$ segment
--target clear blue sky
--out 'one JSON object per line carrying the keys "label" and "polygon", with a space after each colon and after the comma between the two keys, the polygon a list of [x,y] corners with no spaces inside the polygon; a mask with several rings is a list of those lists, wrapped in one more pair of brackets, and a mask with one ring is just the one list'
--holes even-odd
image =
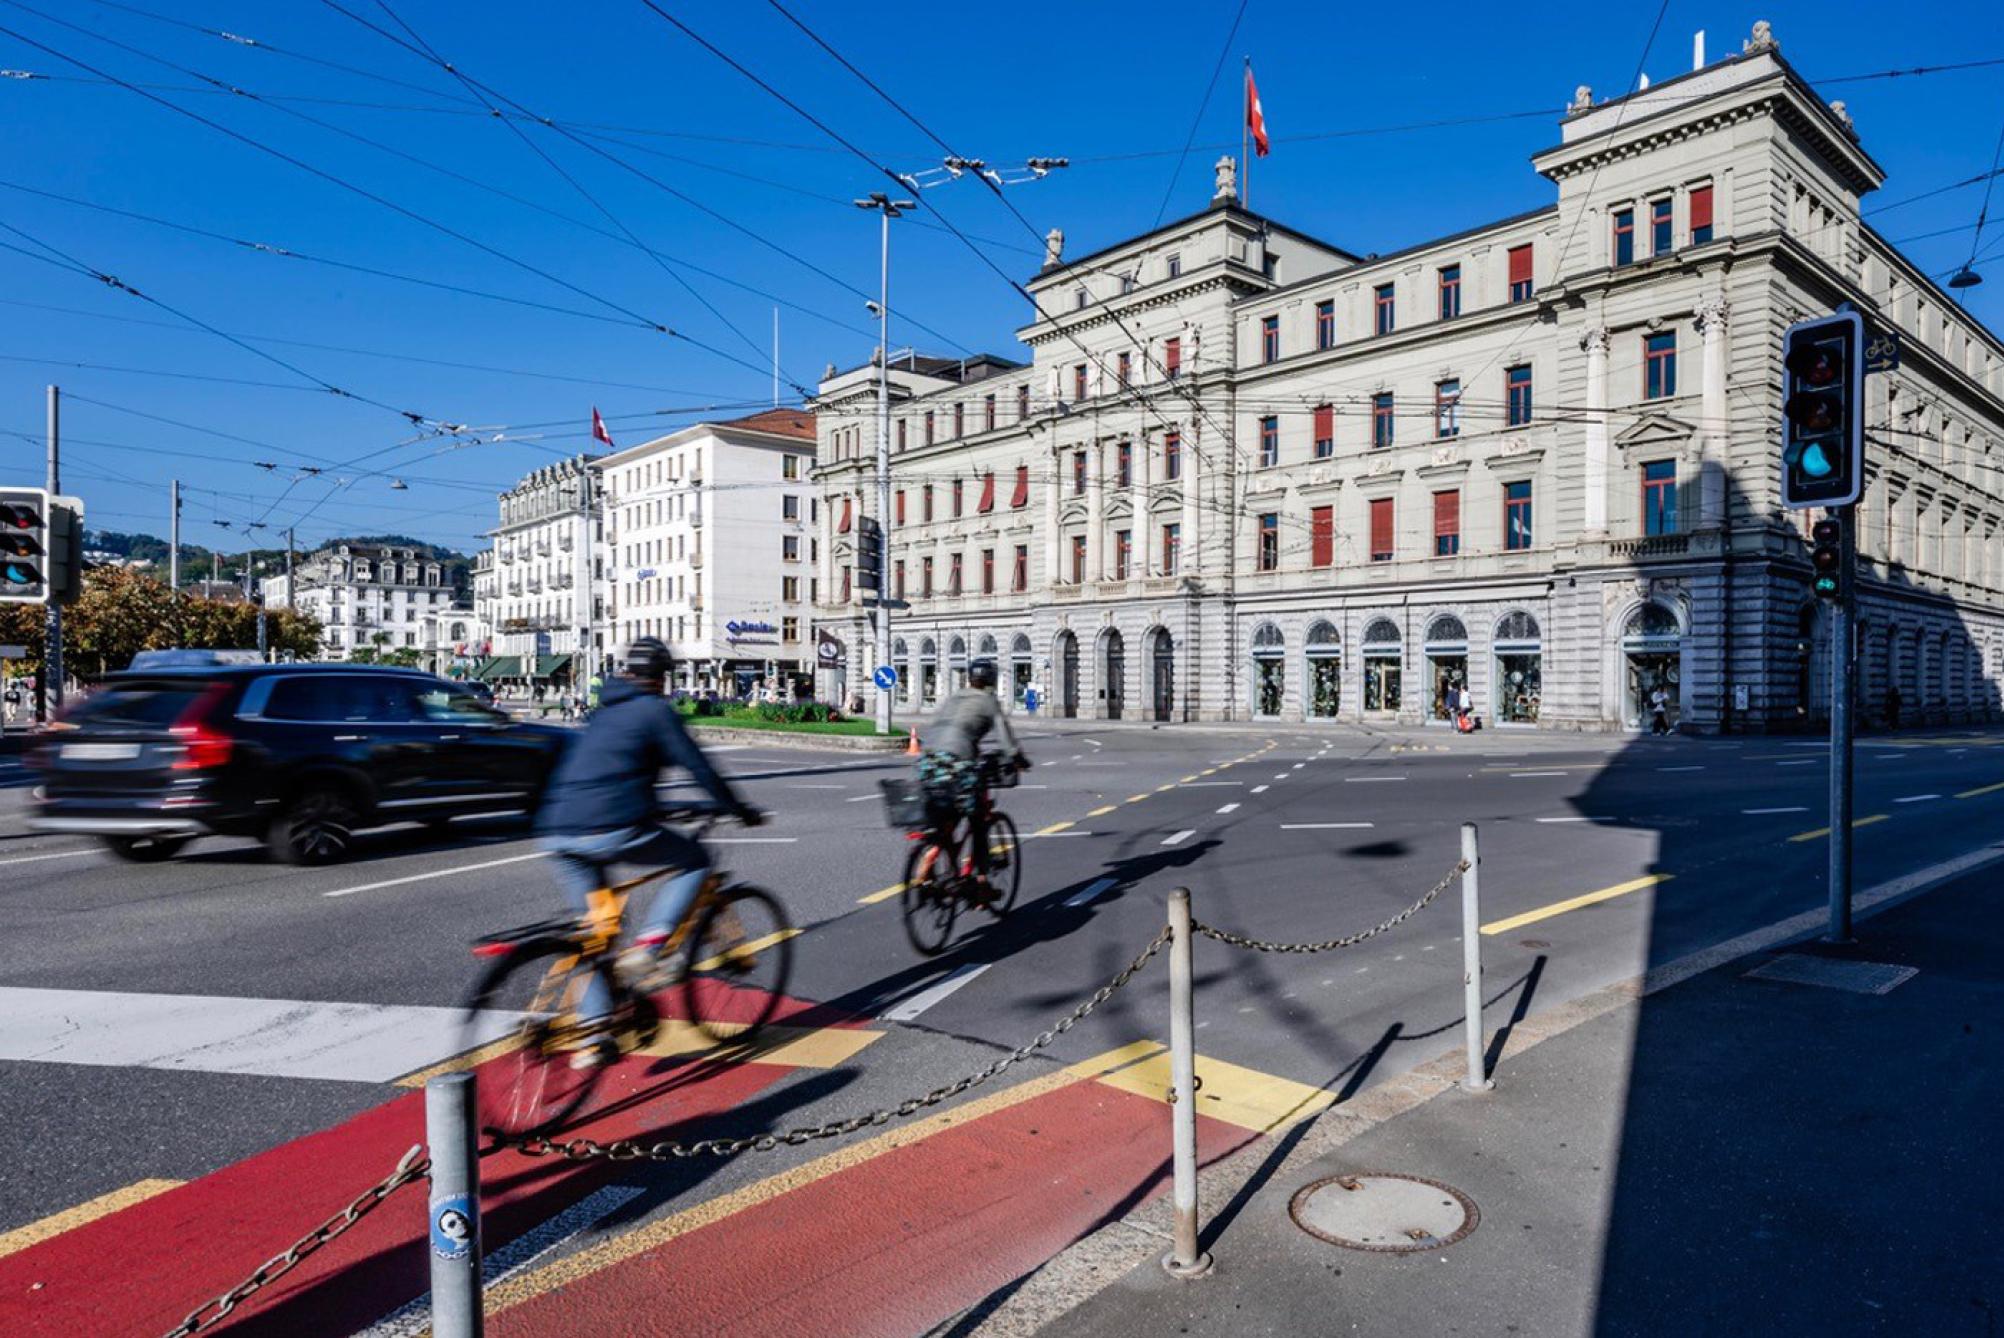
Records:
{"label": "clear blue sky", "polygon": [[[653,410],[767,401],[770,375],[639,326],[641,316],[762,367],[772,323],[777,295],[786,376],[811,386],[825,363],[862,360],[875,340],[860,296],[877,285],[876,223],[846,203],[884,180],[634,0],[554,6],[520,0],[391,0],[395,14],[459,68],[541,115],[616,129],[594,143],[773,243],[771,248],[544,127],[524,132],[614,215],[614,224],[442,70],[311,0],[133,0],[141,7],[351,69],[226,41],[92,0],[25,0],[30,7],[136,49],[126,51],[0,0],[0,23],[587,291],[570,291],[0,33],[0,67],[62,78],[0,81],[0,220],[353,395],[451,422],[507,426],[536,440],[465,445],[415,435],[387,409],[337,398],[275,364],[86,276],[0,249],[0,431],[0,479],[39,482],[44,384],[65,387],[66,490],[85,495],[93,527],[165,533],[167,479],[185,480],[184,538],[241,548],[247,539],[210,521],[303,521],[302,545],[333,534],[398,530],[469,549],[495,518],[491,493],[559,451],[583,449],[590,405],[599,405],[621,446],[688,421]],[[1252,56],[1275,144],[1253,181],[1257,209],[1359,252],[1388,250],[1548,202],[1527,156],[1556,139],[1556,113],[1579,82],[1611,96],[1632,79],[1655,5],[1521,6],[1507,28],[1494,5],[1342,6],[1252,0],[1168,206],[1171,217],[1201,208],[1219,148],[1238,145],[1239,58]],[[1071,169],[1010,192],[1037,232],[1060,225],[1075,255],[1152,225],[1237,4],[852,5],[800,0],[793,10],[962,153],[999,162],[1068,155]],[[2004,25],[1993,2],[1726,6],[1674,0],[1644,68],[1659,80],[1687,68],[1695,29],[1718,56],[1768,17],[1788,57],[1811,81],[2004,55]],[[1834,85],[1890,179],[1877,200],[1891,203],[1989,170],[2004,121],[2004,66]],[[941,151],[763,4],[662,4],[882,161],[904,171],[937,162]],[[896,225],[893,307],[936,332],[895,325],[894,342],[1010,353],[1025,303],[951,235],[909,222]],[[1968,256],[1982,187],[1946,191],[1872,219],[1931,272],[1949,272]],[[963,181],[925,196],[1015,276],[1034,272],[1035,239],[978,186]],[[21,191],[21,186],[377,270],[613,317],[594,320],[276,256]],[[1997,326],[2004,301],[2004,194],[2000,190],[1972,309]],[[292,114],[298,112],[589,224],[588,228],[449,178]],[[618,239],[626,228],[662,254],[721,274],[680,273],[735,331],[646,254]],[[308,100],[263,103],[208,90],[150,55],[255,93]],[[341,488],[288,466],[368,456]],[[1355,134],[1408,123],[1544,112],[1445,128]],[[248,440],[230,440],[122,412],[135,409]],[[395,25],[373,0],[340,0],[376,24]]]}

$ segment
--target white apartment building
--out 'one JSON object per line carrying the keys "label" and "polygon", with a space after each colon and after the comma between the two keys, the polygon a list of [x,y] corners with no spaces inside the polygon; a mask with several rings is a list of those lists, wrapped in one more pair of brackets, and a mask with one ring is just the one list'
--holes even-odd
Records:
{"label": "white apartment building", "polygon": [[668,643],[678,663],[676,686],[741,695],[758,679],[802,681],[815,668],[807,631],[816,591],[818,498],[811,478],[817,433],[812,412],[776,409],[729,422],[698,424],[594,461],[604,486],[612,593],[608,621],[616,645],[647,634]]}
{"label": "white apartment building", "polygon": [[[1905,343],[1900,368],[1868,379],[1869,489],[1859,509],[1865,704],[1871,716],[1896,686],[1910,721],[1990,717],[2004,676],[2004,345],[1864,221],[1858,203],[1885,180],[1841,102],[1826,102],[1785,59],[1764,22],[1739,53],[1614,101],[1581,89],[1534,166],[1553,190],[1545,208],[1380,255],[1359,255],[1241,208],[1227,158],[1208,209],[1071,261],[1053,232],[1022,361],[909,359],[894,364],[890,582],[914,607],[895,616],[892,658],[909,703],[934,700],[973,657],[992,656],[1016,691],[1036,677],[1059,714],[1104,718],[1436,721],[1450,687],[1466,687],[1486,723],[1575,729],[1635,728],[1649,692],[1665,686],[1684,725],[1705,731],[1790,729],[1827,712],[1826,618],[1810,591],[1804,538],[1811,516],[1778,506],[1779,339],[1788,323],[1850,303]],[[874,513],[874,367],[827,377],[819,395],[822,628],[845,644],[844,682],[864,688],[872,670],[870,618],[852,581],[854,515]]]}
{"label": "white apartment building", "polygon": [[424,616],[420,638],[424,667],[441,676],[459,678],[470,676],[491,654],[491,635],[487,625],[478,614],[470,597],[462,593],[452,604],[428,611]]}
{"label": "white apartment building", "polygon": [[[322,625],[321,659],[347,660],[359,649],[372,649],[379,655],[398,649],[423,648],[426,619],[453,605],[460,596],[447,581],[443,565],[408,548],[342,543],[314,552],[295,564],[296,610],[318,619]],[[267,609],[286,608],[289,579],[282,574],[260,581]]]}
{"label": "white apartment building", "polygon": [[596,458],[579,455],[537,469],[499,497],[500,523],[494,531],[492,555],[475,558],[475,612],[491,630],[492,654],[474,670],[480,678],[514,687],[583,685],[602,671],[610,650],[605,611],[605,557],[602,504],[597,491]]}

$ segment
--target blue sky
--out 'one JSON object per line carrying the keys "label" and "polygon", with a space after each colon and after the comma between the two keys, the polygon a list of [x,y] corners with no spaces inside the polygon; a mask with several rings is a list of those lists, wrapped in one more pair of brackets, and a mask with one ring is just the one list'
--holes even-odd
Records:
{"label": "blue sky", "polygon": [[[184,480],[184,538],[243,547],[245,522],[300,523],[302,545],[334,534],[399,530],[469,549],[494,518],[492,492],[560,452],[582,449],[593,403],[623,446],[691,420],[699,406],[767,403],[774,298],[786,378],[811,385],[825,364],[862,360],[875,340],[860,293],[876,291],[877,225],[845,202],[885,181],[635,0],[555,7],[518,0],[390,0],[394,14],[459,69],[661,182],[659,186],[543,126],[522,127],[552,166],[442,69],[310,0],[132,0],[141,8],[278,47],[235,43],[95,0],[0,0],[1,25],[404,208],[404,215],[0,32],[0,67],[59,79],[0,79],[0,224],[0,245],[48,245],[292,366],[288,368],[76,271],[0,249],[0,433],[0,471],[0,479],[39,482],[44,384],[65,387],[66,490],[85,495],[93,527],[165,532],[167,480]],[[1204,205],[1214,157],[1238,141],[1239,57],[1253,58],[1275,148],[1254,170],[1255,208],[1359,252],[1383,251],[1547,203],[1550,189],[1528,167],[1576,83],[1610,96],[1632,79],[1656,6],[1547,4],[1504,26],[1494,5],[1310,6],[1251,0],[1174,191],[1170,179],[1237,4],[951,6],[798,2],[793,11],[963,154],[999,163],[1066,155],[1071,168],[1009,192],[1036,232],[1060,225],[1073,255],[1109,242]],[[1736,49],[1755,18],[1769,18],[1789,60],[1814,83],[1889,69],[2004,57],[2004,22],[1990,3],[1724,5],[1674,0],[1644,69],[1659,80],[1687,68],[1697,28],[1714,56]],[[1869,210],[1988,171],[2004,124],[2004,66],[1834,84],[1890,179]],[[765,5],[661,3],[892,168],[936,164],[941,150]],[[923,214],[895,225],[894,312],[893,340],[933,351],[1014,350],[1026,304],[977,258]],[[1871,218],[1933,273],[1967,258],[1983,187],[1948,190]],[[1004,269],[1026,278],[1037,265],[1035,236],[976,184],[961,181],[924,196]],[[2004,191],[1983,242],[1993,257],[1969,305],[1996,329],[2004,304]],[[51,198],[52,194],[402,277],[395,279],[264,252]],[[507,431],[477,444],[418,433],[392,410]],[[150,56],[270,100],[218,93]],[[377,0],[340,0],[356,14],[395,31]],[[1470,119],[1466,124],[1379,134],[1382,127]],[[411,278],[516,299],[506,302],[409,282]]]}

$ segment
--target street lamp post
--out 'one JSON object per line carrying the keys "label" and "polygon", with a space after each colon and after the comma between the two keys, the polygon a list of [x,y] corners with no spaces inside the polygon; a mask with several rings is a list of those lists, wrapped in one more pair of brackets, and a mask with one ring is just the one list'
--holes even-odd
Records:
{"label": "street lamp post", "polygon": [[[891,510],[888,374],[888,295],[889,221],[916,207],[913,200],[894,200],[879,191],[853,202],[857,207],[880,213],[880,298],[876,304],[880,337],[878,360],[876,481],[877,485],[877,513],[884,546],[876,595],[875,660],[880,667],[890,663],[889,552]],[[893,689],[878,687],[876,703],[876,723],[880,734],[891,733]]]}

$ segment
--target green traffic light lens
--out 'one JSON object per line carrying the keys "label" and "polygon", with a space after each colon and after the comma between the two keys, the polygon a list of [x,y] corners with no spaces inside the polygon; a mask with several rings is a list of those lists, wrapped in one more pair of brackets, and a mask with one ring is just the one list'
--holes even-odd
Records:
{"label": "green traffic light lens", "polygon": [[40,583],[40,574],[35,568],[23,563],[0,563],[0,583],[8,585],[36,585]]}
{"label": "green traffic light lens", "polygon": [[1803,450],[1799,458],[1799,466],[1804,473],[1813,478],[1826,478],[1834,472],[1834,463],[1829,457],[1822,443],[1809,443]]}

